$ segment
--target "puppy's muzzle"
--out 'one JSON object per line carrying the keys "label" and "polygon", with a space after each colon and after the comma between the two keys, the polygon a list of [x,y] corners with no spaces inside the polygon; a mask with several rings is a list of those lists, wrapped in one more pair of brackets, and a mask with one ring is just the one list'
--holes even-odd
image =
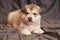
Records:
{"label": "puppy's muzzle", "polygon": [[28,17],[28,21],[31,22],[32,22],[32,17]]}

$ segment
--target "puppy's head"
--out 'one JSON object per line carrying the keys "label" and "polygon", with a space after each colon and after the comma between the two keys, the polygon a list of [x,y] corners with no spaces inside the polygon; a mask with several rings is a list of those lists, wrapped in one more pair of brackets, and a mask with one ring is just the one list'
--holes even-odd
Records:
{"label": "puppy's head", "polygon": [[28,4],[30,5],[26,5],[22,10],[23,14],[25,15],[24,20],[25,20],[30,23],[37,21],[40,17],[41,8],[38,6],[34,4]]}

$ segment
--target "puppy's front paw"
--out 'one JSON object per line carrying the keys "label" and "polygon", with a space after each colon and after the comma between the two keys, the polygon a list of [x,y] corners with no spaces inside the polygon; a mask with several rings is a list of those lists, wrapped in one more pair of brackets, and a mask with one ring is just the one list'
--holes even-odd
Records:
{"label": "puppy's front paw", "polygon": [[21,31],[22,34],[26,35],[30,35],[33,34],[29,31],[25,29]]}
{"label": "puppy's front paw", "polygon": [[33,33],[40,34],[44,33],[45,32],[41,29],[36,29],[38,30],[34,30]]}

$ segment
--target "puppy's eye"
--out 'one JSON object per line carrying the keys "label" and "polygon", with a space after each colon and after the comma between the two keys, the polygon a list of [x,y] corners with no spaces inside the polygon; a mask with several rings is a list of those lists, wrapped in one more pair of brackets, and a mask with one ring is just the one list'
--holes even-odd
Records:
{"label": "puppy's eye", "polygon": [[27,11],[26,14],[29,14]]}
{"label": "puppy's eye", "polygon": [[32,14],[36,15],[38,14],[34,13]]}

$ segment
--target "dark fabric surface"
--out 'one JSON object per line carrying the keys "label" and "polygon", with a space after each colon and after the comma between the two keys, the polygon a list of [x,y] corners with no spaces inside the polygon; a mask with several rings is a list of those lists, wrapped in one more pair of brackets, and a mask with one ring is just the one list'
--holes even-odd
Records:
{"label": "dark fabric surface", "polygon": [[60,1],[56,0],[56,1],[54,5],[53,4],[53,8],[51,7],[48,12],[46,11],[47,12],[43,15],[41,15],[42,17],[41,23],[42,29],[46,32],[43,34],[39,35],[33,34],[29,36],[26,36],[21,34],[17,32],[12,28],[10,28],[6,26],[7,20],[7,16],[9,12],[19,9],[21,9],[24,5],[32,3],[36,4],[42,7],[43,11],[49,8],[51,3],[53,2],[50,0],[0,0],[0,40],[60,40],[60,13],[58,12],[59,8],[58,9],[59,4],[57,3]]}

